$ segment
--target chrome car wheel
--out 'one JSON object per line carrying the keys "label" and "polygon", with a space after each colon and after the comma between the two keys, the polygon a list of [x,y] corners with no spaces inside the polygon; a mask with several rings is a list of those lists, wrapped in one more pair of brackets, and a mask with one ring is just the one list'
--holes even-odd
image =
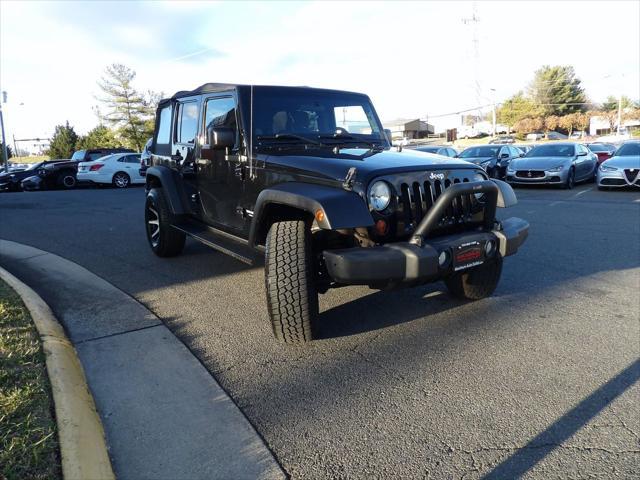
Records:
{"label": "chrome car wheel", "polygon": [[127,188],[130,182],[128,175],[124,173],[120,172],[114,175],[113,180],[113,184],[118,188]]}
{"label": "chrome car wheel", "polygon": [[157,247],[159,243],[160,237],[160,223],[159,216],[157,211],[153,205],[148,205],[146,214],[147,220],[147,228],[150,239],[153,247]]}

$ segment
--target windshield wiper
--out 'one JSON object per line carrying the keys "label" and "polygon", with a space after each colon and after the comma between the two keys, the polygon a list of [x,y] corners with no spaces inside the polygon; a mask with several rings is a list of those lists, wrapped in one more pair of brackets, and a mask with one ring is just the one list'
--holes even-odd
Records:
{"label": "windshield wiper", "polygon": [[[341,141],[346,140],[350,143],[363,143],[374,147],[380,144],[382,142],[371,141],[373,140],[367,140],[351,135],[343,133],[337,133],[330,135],[319,135],[318,138],[323,139],[330,139],[337,140]],[[339,143],[346,143],[344,142],[336,142]]]}
{"label": "windshield wiper", "polygon": [[308,144],[319,145],[323,145],[320,141],[308,138],[303,136],[290,133],[280,133],[270,136],[266,135],[262,135],[256,136],[257,140],[296,140],[301,141]]}

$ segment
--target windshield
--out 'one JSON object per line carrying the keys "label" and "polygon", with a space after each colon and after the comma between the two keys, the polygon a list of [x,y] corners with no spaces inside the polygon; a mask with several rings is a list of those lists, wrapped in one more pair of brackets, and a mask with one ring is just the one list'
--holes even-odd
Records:
{"label": "windshield", "polygon": [[27,171],[36,169],[42,165],[42,162],[38,162],[40,163],[35,163],[28,166],[25,170],[27,170]]}
{"label": "windshield", "polygon": [[591,144],[587,146],[589,147],[589,149],[593,152],[605,152],[609,150],[603,145],[601,144]]}
{"label": "windshield", "polygon": [[75,152],[74,152],[71,158],[71,160],[80,160],[84,159],[85,154],[85,150],[79,150]]}
{"label": "windshield", "polygon": [[534,148],[526,154],[526,157],[570,157],[575,155],[575,145],[541,145]]}
{"label": "windshield", "polygon": [[634,143],[630,143],[624,144],[615,152],[615,156],[640,156],[640,143]]}
{"label": "windshield", "polygon": [[440,149],[440,147],[419,147],[415,149],[418,151],[429,153],[437,153]]}
{"label": "windshield", "polygon": [[362,140],[370,142],[386,142],[385,138],[371,104],[366,96],[339,92],[331,92],[307,89],[266,89],[256,88],[254,92],[253,107],[253,134],[256,140],[272,140],[277,136],[281,139],[295,142],[306,138],[313,139],[335,138],[341,141],[352,140]]}
{"label": "windshield", "polygon": [[462,152],[459,156],[459,158],[464,158],[487,157],[497,157],[498,151],[503,147],[498,145],[499,146],[488,146],[472,147],[468,148]]}

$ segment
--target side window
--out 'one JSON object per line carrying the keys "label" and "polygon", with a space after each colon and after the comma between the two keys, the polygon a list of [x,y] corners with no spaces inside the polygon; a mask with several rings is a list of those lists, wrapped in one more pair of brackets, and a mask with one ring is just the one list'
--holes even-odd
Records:
{"label": "side window", "polygon": [[117,162],[124,163],[126,160],[126,156],[120,156],[117,160]]}
{"label": "side window", "polygon": [[458,154],[457,153],[454,149],[449,148],[448,150],[448,154],[450,157],[454,157]]}
{"label": "side window", "polygon": [[171,121],[171,106],[169,105],[161,110],[160,115],[158,129],[156,139],[156,144],[166,145],[170,143]]}
{"label": "side window", "polygon": [[206,100],[205,111],[205,130],[214,127],[227,127],[237,131],[236,109],[235,100],[231,97],[223,97],[219,98],[211,98]]}
{"label": "side window", "polygon": [[128,163],[136,163],[136,164],[140,162],[140,156],[138,155],[127,155],[125,161]]}
{"label": "side window", "polygon": [[197,134],[198,116],[198,106],[197,102],[186,102],[179,104],[176,134],[176,143],[185,143],[190,144],[195,143],[195,138]]}

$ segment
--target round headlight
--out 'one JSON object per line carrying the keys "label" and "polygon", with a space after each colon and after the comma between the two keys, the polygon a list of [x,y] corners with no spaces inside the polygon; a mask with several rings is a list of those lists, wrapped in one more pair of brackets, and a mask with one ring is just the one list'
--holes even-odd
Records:
{"label": "round headlight", "polygon": [[387,208],[390,202],[391,198],[391,191],[387,183],[383,181],[375,181],[369,189],[369,194],[368,196],[370,205],[377,211],[381,211]]}

